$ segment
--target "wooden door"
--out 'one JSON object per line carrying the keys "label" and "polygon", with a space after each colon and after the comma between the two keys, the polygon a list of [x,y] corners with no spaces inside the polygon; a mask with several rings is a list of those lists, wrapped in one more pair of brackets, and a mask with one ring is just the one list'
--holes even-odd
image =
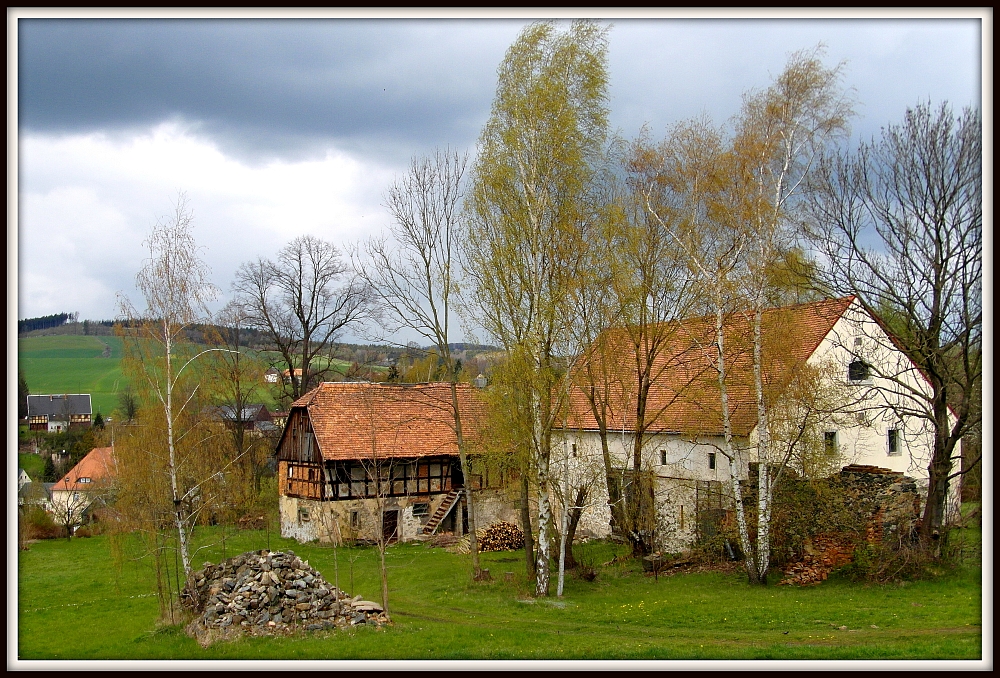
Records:
{"label": "wooden door", "polygon": [[385,543],[395,543],[398,539],[398,524],[399,510],[385,510],[383,513],[383,519],[382,523],[383,537]]}

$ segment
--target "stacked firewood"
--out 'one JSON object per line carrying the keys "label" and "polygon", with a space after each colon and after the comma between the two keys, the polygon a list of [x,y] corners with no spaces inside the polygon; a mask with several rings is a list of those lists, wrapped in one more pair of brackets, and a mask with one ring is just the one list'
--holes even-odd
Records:
{"label": "stacked firewood", "polygon": [[802,560],[789,566],[785,571],[785,576],[778,585],[796,585],[801,586],[818,584],[826,579],[831,571],[853,561],[854,546],[847,540],[833,536],[818,536],[813,538],[811,551],[805,554]]}
{"label": "stacked firewood", "polygon": [[510,522],[502,521],[490,525],[477,531],[476,535],[480,552],[507,551],[519,549],[524,546],[524,534],[518,526]]}

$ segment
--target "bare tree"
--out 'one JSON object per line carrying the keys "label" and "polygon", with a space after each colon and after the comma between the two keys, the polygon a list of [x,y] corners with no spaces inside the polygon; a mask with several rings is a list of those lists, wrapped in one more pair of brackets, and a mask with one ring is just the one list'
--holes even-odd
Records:
{"label": "bare tree", "polygon": [[230,448],[227,457],[230,462],[227,485],[228,505],[243,513],[249,511],[258,497],[260,490],[260,481],[273,441],[254,427],[254,418],[262,398],[264,364],[259,356],[242,345],[241,338],[249,313],[239,301],[230,301],[217,316],[215,326],[208,334],[207,339],[224,350],[216,352],[207,372],[210,378],[213,404],[220,408]]}
{"label": "bare tree", "polygon": [[933,453],[928,465],[929,489],[920,532],[925,545],[938,535],[945,520],[949,485],[964,470],[952,471],[962,437],[978,429],[981,422],[982,354],[982,248],[983,244],[982,123],[980,110],[967,108],[957,117],[946,103],[934,110],[928,101],[907,110],[903,123],[884,126],[880,138],[859,144],[858,151],[833,154],[825,159],[812,183],[807,232],[823,263],[818,275],[821,288],[830,292],[853,294],[870,314],[883,318],[895,344],[910,358],[917,369],[893,363],[869,366],[892,390],[891,402],[899,416],[925,421],[934,432]]}
{"label": "bare tree", "polygon": [[332,244],[310,235],[304,235],[294,239],[279,251],[274,261],[263,258],[241,264],[233,284],[234,291],[248,313],[247,324],[266,334],[281,355],[283,363],[287,366],[288,380],[284,385],[286,394],[292,401],[301,396],[330,370],[333,345],[340,332],[365,320],[371,311],[369,291],[360,280],[350,274],[350,267],[342,261],[339,250]]}
{"label": "bare tree", "polygon": [[451,413],[465,485],[465,492],[469,515],[470,549],[474,578],[480,575],[478,546],[476,540],[475,505],[457,389],[458,373],[449,341],[454,298],[458,291],[457,277],[460,271],[456,261],[459,231],[458,220],[467,155],[438,150],[433,156],[413,159],[407,174],[390,187],[385,198],[386,205],[395,222],[390,231],[392,242],[385,236],[369,240],[364,247],[368,262],[355,258],[356,270],[381,303],[383,327],[390,333],[405,327],[415,331],[432,343],[451,389]]}

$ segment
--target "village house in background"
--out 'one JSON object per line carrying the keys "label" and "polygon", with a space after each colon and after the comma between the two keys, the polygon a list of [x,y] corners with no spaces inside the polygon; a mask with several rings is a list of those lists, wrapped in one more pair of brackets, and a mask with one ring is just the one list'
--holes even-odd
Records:
{"label": "village house in background", "polygon": [[[477,492],[475,524],[484,525],[501,520],[516,521],[516,512],[485,471],[467,479],[462,475],[451,407],[451,392],[449,383],[411,384],[325,382],[293,403],[277,449],[281,535],[302,540],[338,541],[346,539],[405,541],[441,530],[463,535],[467,530],[468,511],[462,490],[468,481]],[[473,438],[484,407],[473,386],[458,384],[459,406],[467,438]]]}
{"label": "village house in background", "polygon": [[[766,362],[766,382],[779,393],[772,396],[771,409],[805,418],[809,403],[782,402],[780,390],[805,365],[821,368],[826,380],[817,389],[829,389],[839,402],[837,411],[814,412],[798,444],[804,448],[812,444],[811,453],[790,455],[786,474],[827,476],[848,465],[874,467],[914,477],[925,498],[934,433],[928,421],[905,413],[919,408],[919,399],[931,391],[926,379],[895,344],[881,323],[867,314],[853,297],[767,310],[764,315],[765,346],[775,358]],[[721,518],[732,507],[730,467],[726,455],[716,357],[714,315],[676,323],[667,334],[667,344],[657,356],[647,406],[648,420],[642,451],[642,469],[653,477],[658,546],[674,553],[688,547],[702,534],[715,534]],[[608,444],[622,487],[632,481],[632,452],[636,432],[634,352],[623,334],[610,338],[616,349],[591,358],[614,362],[598,372],[617,382],[610,385],[607,416]],[[732,430],[738,450],[747,451],[756,445],[758,432],[752,370],[751,321],[746,314],[732,314],[723,324]],[[578,381],[572,394],[564,444],[575,468],[604,467],[598,425],[586,394]],[[580,523],[583,534],[608,535],[610,516],[604,480],[592,484],[600,499],[591,499]],[[743,462],[736,466],[742,480],[751,477],[758,470]],[[957,508],[958,488],[952,487],[953,508]]]}
{"label": "village house in background", "polygon": [[89,453],[62,478],[55,482],[50,489],[50,511],[55,517],[57,523],[72,530],[81,525],[92,510],[102,505],[109,496],[117,476],[116,462],[113,447],[102,447],[94,449]]}
{"label": "village house in background", "polygon": [[27,401],[29,430],[55,433],[65,431],[70,428],[89,427],[92,423],[92,407],[90,394],[53,394],[51,395],[27,395]]}
{"label": "village house in background", "polygon": [[239,417],[235,407],[227,405],[218,408],[218,416],[227,427],[236,427],[241,421],[244,431],[262,433],[274,431],[278,428],[273,416],[264,405],[259,403],[244,406]]}

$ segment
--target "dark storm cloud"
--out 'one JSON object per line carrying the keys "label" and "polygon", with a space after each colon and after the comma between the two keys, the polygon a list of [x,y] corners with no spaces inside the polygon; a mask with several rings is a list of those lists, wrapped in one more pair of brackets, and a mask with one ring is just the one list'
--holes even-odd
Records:
{"label": "dark storm cloud", "polygon": [[373,145],[414,147],[448,143],[471,144],[488,113],[494,87],[496,68],[523,22],[498,21],[286,20],[161,20],[19,19],[19,123],[24,132],[78,132],[135,128],[175,117],[192,123],[239,155],[293,154],[325,139],[370,151]]}

